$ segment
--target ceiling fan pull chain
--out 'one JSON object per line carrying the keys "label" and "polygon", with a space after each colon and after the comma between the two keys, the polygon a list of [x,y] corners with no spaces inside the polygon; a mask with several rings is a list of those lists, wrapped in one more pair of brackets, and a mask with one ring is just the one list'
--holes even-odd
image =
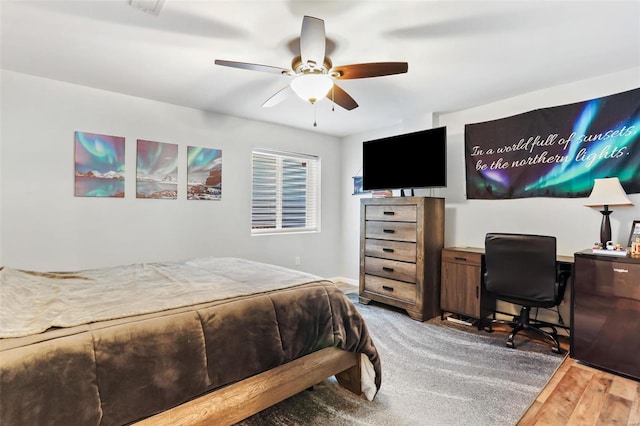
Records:
{"label": "ceiling fan pull chain", "polygon": [[331,89],[332,93],[332,112],[336,111],[335,110],[335,84],[333,84]]}
{"label": "ceiling fan pull chain", "polygon": [[314,120],[313,127],[317,127],[316,116],[316,111],[317,107],[316,107],[315,103],[311,105],[313,105],[314,116]]}

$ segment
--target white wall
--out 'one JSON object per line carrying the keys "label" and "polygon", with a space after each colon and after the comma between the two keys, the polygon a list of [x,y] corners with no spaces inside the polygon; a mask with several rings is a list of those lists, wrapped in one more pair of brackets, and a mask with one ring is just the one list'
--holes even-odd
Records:
{"label": "white wall", "polygon": [[[0,265],[39,270],[64,270],[99,267],[146,261],[158,261],[200,256],[239,256],[298,269],[328,277],[340,274],[340,228],[341,216],[339,191],[342,187],[339,174],[340,144],[338,139],[300,130],[216,114],[44,79],[3,70],[1,77],[1,128],[0,187]],[[250,150],[254,145],[319,155],[322,163],[322,231],[318,233],[250,237]],[[74,197],[74,130],[125,137],[126,194],[124,198],[102,198]],[[137,138],[179,144],[178,200],[135,199],[135,174],[136,142]],[[223,196],[221,201],[186,200],[186,150],[188,145],[222,149]],[[298,255],[302,264],[296,267],[293,261]]]}
{"label": "white wall", "polygon": [[[583,206],[584,199],[465,200],[463,124],[505,117],[538,108],[565,104],[612,94],[640,86],[640,69],[636,69],[544,90],[473,109],[433,117],[428,111],[389,128],[378,129],[339,140],[309,132],[200,111],[4,71],[1,75],[0,192],[0,265],[36,269],[71,269],[206,255],[234,255],[294,267],[294,256],[301,256],[300,269],[330,277],[342,276],[357,284],[358,272],[360,197],[352,195],[352,177],[361,171],[361,144],[365,140],[444,125],[448,127],[448,187],[416,194],[446,197],[446,246],[482,246],[484,233],[495,230],[519,232],[528,231],[557,235],[560,252],[569,254],[587,247],[597,240],[601,214],[595,209]],[[322,157],[322,233],[251,237],[249,229],[250,149],[254,145],[308,152]],[[223,199],[219,201],[187,201],[182,193],[177,200],[135,200],[135,140],[139,138],[179,144],[182,161],[188,145],[223,149]],[[77,130],[127,137],[125,199],[78,198],[73,196],[73,132]],[[616,207],[611,217],[614,239],[625,242],[632,219],[640,219],[640,194],[632,194],[633,207]],[[186,169],[180,168],[179,186],[186,182]]]}
{"label": "white wall", "polygon": [[[564,199],[560,198],[535,198],[508,200],[467,200],[465,192],[464,129],[465,124],[502,118],[540,108],[567,104],[600,97],[640,87],[640,68],[626,71],[543,90],[468,110],[437,115],[431,124],[426,118],[417,124],[423,128],[447,126],[448,148],[447,157],[447,188],[433,190],[418,194],[445,197],[445,245],[483,247],[486,232],[527,232],[553,235],[557,237],[559,254],[570,254],[589,247],[599,239],[599,230],[602,216],[598,209],[584,206],[585,198]],[[357,283],[359,246],[356,239],[359,228],[359,198],[364,196],[345,196],[343,203],[343,234],[347,241],[344,245],[343,268],[345,276]],[[613,207],[611,216],[612,236],[615,241],[626,243],[633,219],[640,219],[640,194],[630,194],[634,207]],[[345,137],[343,148],[343,175],[348,177],[361,167],[362,141],[371,139],[372,133]],[[392,129],[382,129],[375,132],[375,137],[379,137],[416,130],[399,125]]]}

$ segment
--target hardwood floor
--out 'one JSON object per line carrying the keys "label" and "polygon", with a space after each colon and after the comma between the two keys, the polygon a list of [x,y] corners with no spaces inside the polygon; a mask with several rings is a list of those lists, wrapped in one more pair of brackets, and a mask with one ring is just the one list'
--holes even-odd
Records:
{"label": "hardwood floor", "polygon": [[640,382],[583,365],[567,355],[560,367],[519,422],[517,426],[546,425],[560,426],[565,425],[640,425]]}

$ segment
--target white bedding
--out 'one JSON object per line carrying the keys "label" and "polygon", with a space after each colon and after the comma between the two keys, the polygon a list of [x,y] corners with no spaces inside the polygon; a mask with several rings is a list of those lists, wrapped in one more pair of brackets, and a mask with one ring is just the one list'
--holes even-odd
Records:
{"label": "white bedding", "polygon": [[37,272],[6,268],[0,269],[0,338],[17,337],[40,333],[51,327],[70,327],[82,324],[160,311],[195,304],[270,291],[325,280],[318,276],[273,265],[237,258],[206,257],[173,262],[147,263],[71,272]]}

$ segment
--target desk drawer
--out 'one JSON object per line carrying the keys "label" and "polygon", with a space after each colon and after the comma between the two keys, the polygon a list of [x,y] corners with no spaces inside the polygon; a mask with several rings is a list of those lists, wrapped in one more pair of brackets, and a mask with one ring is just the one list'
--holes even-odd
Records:
{"label": "desk drawer", "polygon": [[443,249],[442,254],[442,262],[464,264],[466,265],[481,266],[482,262],[482,254],[451,250],[447,249]]}
{"label": "desk drawer", "polygon": [[411,303],[415,303],[416,297],[416,285],[371,275],[365,275],[364,280],[365,286],[364,284],[365,291],[371,292]]}
{"label": "desk drawer", "polygon": [[416,231],[416,224],[414,223],[397,222],[377,221],[367,221],[365,236],[368,239],[377,239],[403,241],[416,242],[417,238]]}
{"label": "desk drawer", "polygon": [[417,205],[367,205],[365,212],[365,219],[368,220],[391,221],[400,221],[417,223]]}
{"label": "desk drawer", "polygon": [[416,274],[417,272],[415,263],[411,263],[371,257],[365,257],[365,274],[374,275],[407,282],[414,283],[416,282]]}
{"label": "desk drawer", "polygon": [[375,239],[366,239],[365,244],[365,256],[375,257],[415,263],[417,258],[416,243]]}

